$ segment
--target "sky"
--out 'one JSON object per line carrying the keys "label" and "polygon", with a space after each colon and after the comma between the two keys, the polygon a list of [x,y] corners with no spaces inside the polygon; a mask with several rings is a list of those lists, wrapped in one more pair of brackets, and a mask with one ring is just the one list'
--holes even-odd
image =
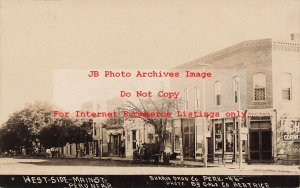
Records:
{"label": "sky", "polygon": [[[289,40],[291,33],[300,33],[300,0],[294,0],[250,0],[241,1],[167,0],[163,1],[155,0],[148,1],[132,0],[125,1],[119,0],[106,1],[60,0],[0,0],[0,112],[0,123],[6,121],[9,115],[15,111],[23,108],[25,103],[31,103],[35,101],[57,102],[57,82],[67,82],[66,77],[59,80],[53,77],[60,71],[65,70],[113,69],[167,69],[193,60],[231,45],[247,40],[270,38]],[[84,87],[85,83],[80,82],[79,87]],[[69,96],[76,95],[70,91]],[[64,94],[62,98],[69,97]],[[72,80],[72,76],[68,81]]]}
{"label": "sky", "polygon": [[[71,112],[71,113],[77,110],[81,110],[82,105],[87,102],[94,102],[93,109],[89,110],[96,110],[96,103],[97,103],[99,111],[114,110],[115,106],[107,101],[112,99],[117,106],[122,101],[128,100],[133,101],[138,100],[137,95],[137,90],[139,93],[145,93],[144,96],[148,96],[149,91],[151,92],[151,96],[156,97],[158,92],[162,90],[169,92],[170,85],[170,81],[168,77],[157,77],[153,78],[145,77],[136,77],[136,71],[151,72],[155,69],[146,69],[142,68],[140,69],[109,69],[109,70],[116,74],[122,71],[131,73],[131,77],[105,77],[104,73],[107,69],[96,69],[99,73],[99,77],[89,78],[90,70],[86,69],[65,69],[55,70],[53,76],[53,96],[52,101],[55,107],[65,111]],[[123,93],[130,93],[130,97],[125,97]],[[168,72],[169,70],[158,69],[157,72],[162,71]],[[122,91],[122,97],[120,96]]]}

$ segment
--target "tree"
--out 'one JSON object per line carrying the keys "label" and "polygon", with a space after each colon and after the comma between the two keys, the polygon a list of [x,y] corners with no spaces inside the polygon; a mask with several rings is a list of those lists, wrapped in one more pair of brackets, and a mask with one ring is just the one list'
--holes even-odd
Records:
{"label": "tree", "polygon": [[[124,105],[123,109],[128,111],[129,112],[136,112],[140,113],[151,112],[169,113],[174,114],[175,110],[178,109],[178,105],[180,104],[180,101],[175,99],[159,98],[152,100],[152,98],[147,98],[149,99],[139,100],[139,104],[137,105],[130,101],[129,101]],[[164,153],[163,152],[165,148],[165,140],[167,131],[166,128],[168,124],[171,124],[171,118],[169,117],[157,117],[153,118],[153,117],[136,116],[132,118],[141,118],[145,123],[150,124],[154,126],[155,132],[158,136],[158,141],[160,153]]]}
{"label": "tree", "polygon": [[48,126],[53,120],[52,110],[52,106],[47,103],[37,102],[33,104],[26,104],[24,109],[14,114],[10,119],[12,118],[16,121],[20,121],[25,123],[24,124],[28,126],[29,130],[30,131],[33,138],[37,138],[39,134],[43,127]]}
{"label": "tree", "polygon": [[52,122],[52,108],[49,104],[45,103],[38,102],[33,104],[26,104],[23,109],[12,114],[2,128],[0,132],[1,136],[0,142],[2,150],[9,150],[9,149],[17,151],[18,148],[23,147],[27,149],[31,149],[34,143],[38,142],[38,138],[41,130]]}
{"label": "tree", "polygon": [[30,137],[31,137],[30,133],[27,127],[24,123],[20,122],[16,123],[8,122],[0,129],[0,147],[2,151],[2,152],[11,150],[15,151],[20,154],[22,148],[30,148],[32,144]]}
{"label": "tree", "polygon": [[35,103],[33,104],[27,104],[23,109],[13,113],[0,129],[0,143],[1,151],[6,151],[13,150],[19,152],[21,152],[22,147],[23,148],[31,150],[37,143],[46,148],[55,147],[63,147],[67,143],[76,143],[76,156],[79,156],[77,151],[79,143],[87,143],[92,141],[92,130],[93,120],[91,119],[87,121],[80,120],[76,120],[71,118],[58,118],[54,119],[52,113],[52,106],[46,103]]}
{"label": "tree", "polygon": [[47,148],[54,147],[62,147],[66,145],[66,143],[72,143],[76,144],[76,157],[78,157],[79,144],[82,143],[87,143],[92,141],[93,140],[92,135],[91,136],[92,130],[93,120],[91,119],[87,121],[75,120],[77,119],[69,118],[58,118],[60,119],[55,119],[53,123],[49,126],[43,127],[41,131],[40,132],[39,139],[42,145]]}
{"label": "tree", "polygon": [[45,148],[58,147],[62,147],[65,145],[66,145],[68,137],[68,126],[64,126],[62,123],[62,121],[69,121],[66,119],[57,119],[50,125],[45,127],[40,131],[39,138],[41,145],[45,147]]}
{"label": "tree", "polygon": [[67,127],[68,131],[67,142],[76,144],[76,159],[78,156],[78,145],[81,143],[87,143],[92,141],[93,140],[92,135],[92,130],[93,120],[91,119],[87,121],[75,120],[73,124],[71,124]]}

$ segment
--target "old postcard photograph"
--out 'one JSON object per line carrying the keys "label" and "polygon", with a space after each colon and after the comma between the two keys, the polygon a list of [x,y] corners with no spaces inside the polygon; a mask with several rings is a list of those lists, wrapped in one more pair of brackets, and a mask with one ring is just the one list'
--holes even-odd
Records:
{"label": "old postcard photograph", "polygon": [[59,187],[82,188],[149,187],[224,187],[247,188],[300,187],[300,0],[227,0],[186,0],[127,0],[98,1],[93,0],[0,0],[0,187]]}

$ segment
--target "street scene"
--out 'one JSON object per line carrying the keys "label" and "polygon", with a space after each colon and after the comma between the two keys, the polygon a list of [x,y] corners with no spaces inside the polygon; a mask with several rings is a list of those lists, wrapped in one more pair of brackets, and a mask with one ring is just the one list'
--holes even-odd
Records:
{"label": "street scene", "polygon": [[[91,159],[98,166],[104,165],[104,158],[113,158],[118,160],[108,161],[108,166],[118,166],[120,162],[128,161],[119,165],[147,166],[163,165],[181,167],[188,163],[193,167],[201,166],[210,170],[222,167],[227,170],[235,172],[236,166],[247,169],[260,164],[268,165],[280,174],[282,169],[288,169],[293,166],[299,166],[300,158],[300,89],[299,85],[300,71],[298,64],[300,60],[299,49],[300,34],[291,33],[289,41],[265,39],[246,41],[234,45],[187,63],[172,68],[168,71],[178,76],[177,80],[171,79],[164,82],[164,87],[182,93],[180,98],[145,96],[125,99],[121,97],[105,98],[104,102],[91,99],[81,104],[81,108],[74,113],[60,110],[48,103],[40,103],[26,104],[24,108],[12,114],[0,129],[0,149],[2,157],[38,157],[47,159],[44,164],[51,164],[51,160],[65,158],[73,167],[74,161],[87,162],[80,159]],[[195,72],[208,72],[212,77],[205,79],[180,77],[187,69]],[[67,91],[68,78],[64,81],[57,92]],[[56,73],[64,78],[73,71],[64,71]],[[121,85],[130,93],[125,82]],[[100,160],[99,164],[95,162],[96,158]],[[113,83],[113,87],[121,86]],[[99,92],[95,96],[99,99]],[[285,57],[285,62],[280,61]],[[152,86],[152,90],[158,89]],[[78,73],[87,73],[83,71]]]}
{"label": "street scene", "polygon": [[[167,87],[171,90],[181,91],[181,98],[171,98],[151,97],[134,100],[133,98],[125,99],[121,97],[107,98],[103,103],[92,99],[81,104],[80,110],[75,111],[77,115],[56,109],[48,103],[38,103],[28,104],[22,109],[12,114],[0,129],[0,143],[1,155],[5,157],[24,156],[55,158],[97,158],[110,157],[122,159],[127,158],[141,164],[146,163],[170,165],[170,161],[176,161],[180,163],[187,161],[201,162],[205,168],[210,164],[238,164],[240,169],[243,164],[259,164],[282,165],[282,169],[289,165],[299,165],[300,159],[300,94],[299,79],[300,73],[299,34],[292,33],[288,42],[269,39],[252,40],[239,43],[193,61],[175,67],[169,70],[178,75],[188,69],[211,73],[213,77],[206,79],[193,78],[179,77],[175,80],[170,78]],[[61,72],[60,76],[66,76],[67,72]],[[66,78],[63,87],[69,84]],[[121,87],[126,87],[125,82]],[[84,87],[78,83],[78,87]],[[63,93],[63,89],[57,91]],[[275,85],[280,82],[280,86]],[[286,61],[282,62],[283,57]]]}
{"label": "street scene", "polygon": [[71,188],[154,187],[223,187],[246,188],[299,187],[300,164],[300,0],[254,1],[250,0],[208,1],[183,0],[153,1],[128,0],[99,1],[33,0],[11,1],[0,0],[0,187],[67,187]]}
{"label": "street scene", "polygon": [[112,159],[108,158],[99,160],[100,159],[67,159],[23,158],[6,158],[0,157],[0,175],[10,174],[11,175],[16,175],[20,174],[25,175],[39,174],[48,175],[66,175],[70,174],[75,175],[118,175],[120,174],[133,175],[137,174],[142,175],[178,175],[182,174],[187,175],[254,175],[300,175],[300,171],[299,166],[292,166],[272,165],[266,164],[244,165],[240,170],[238,164],[209,164],[207,168],[204,168],[202,162],[195,162],[187,161],[182,164],[172,160],[170,165],[157,165],[136,163],[129,159]]}

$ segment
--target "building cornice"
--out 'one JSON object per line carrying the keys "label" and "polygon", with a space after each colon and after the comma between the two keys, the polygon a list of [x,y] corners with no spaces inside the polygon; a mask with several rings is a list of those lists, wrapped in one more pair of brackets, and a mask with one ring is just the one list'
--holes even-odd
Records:
{"label": "building cornice", "polygon": [[275,40],[277,41],[273,41],[272,44],[273,50],[276,51],[293,52],[298,52],[299,54],[300,50],[300,43],[295,41],[281,41]]}
{"label": "building cornice", "polygon": [[200,58],[194,60],[175,67],[174,69],[187,68],[191,68],[200,66],[205,64],[206,65],[211,64],[215,61],[222,58],[232,54],[241,49],[257,47],[264,46],[268,46],[268,45],[273,47],[273,50],[280,50],[294,52],[299,52],[300,48],[300,46],[299,42],[293,41],[286,42],[275,40],[277,41],[272,41],[271,37],[270,39],[251,40],[242,42],[215,52],[209,54]]}

